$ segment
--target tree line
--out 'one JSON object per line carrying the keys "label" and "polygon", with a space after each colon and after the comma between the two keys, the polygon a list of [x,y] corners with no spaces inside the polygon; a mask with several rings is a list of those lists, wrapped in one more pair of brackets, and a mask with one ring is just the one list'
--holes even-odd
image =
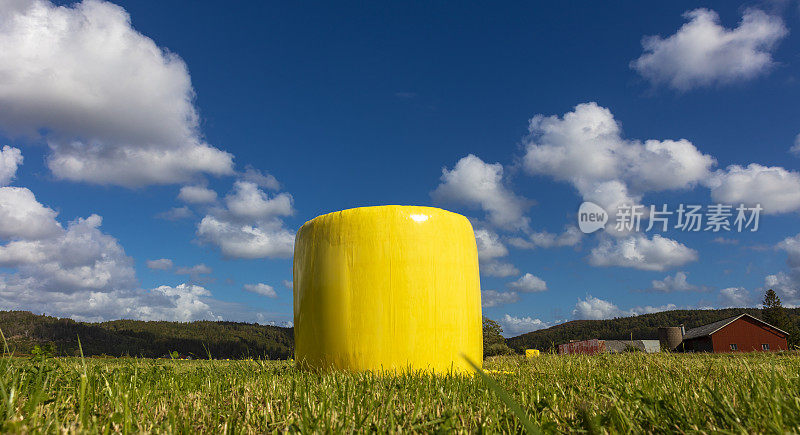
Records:
{"label": "tree line", "polygon": [[[80,356],[78,340],[85,356],[127,356],[151,358],[175,356],[183,358],[221,358],[225,359],[248,358],[287,359],[293,356],[293,329],[267,325],[234,322],[212,321],[181,322],[120,320],[96,323],[80,322],[70,319],[38,315],[25,311],[0,311],[0,329],[10,349],[17,354],[30,354],[37,348],[54,356]],[[575,320],[508,339],[502,337],[502,326],[489,318],[483,317],[483,343],[485,356],[522,352],[530,347],[544,351],[556,351],[558,345],[572,340],[599,339],[657,339],[658,327],[685,325],[686,330],[744,313],[752,315],[790,333],[789,346],[793,349],[800,345],[800,308],[784,308],[779,297],[771,289],[765,293],[761,308],[734,308],[715,310],[676,310],[603,320]]]}
{"label": "tree line", "polygon": [[78,340],[85,356],[127,356],[151,358],[168,357],[173,354],[183,358],[249,358],[286,359],[293,355],[293,329],[266,325],[232,322],[210,321],[181,322],[120,320],[97,323],[78,322],[71,319],[38,315],[25,311],[0,311],[0,328],[9,347],[16,354],[30,354],[35,348],[43,349],[55,356],[76,356],[80,354]]}

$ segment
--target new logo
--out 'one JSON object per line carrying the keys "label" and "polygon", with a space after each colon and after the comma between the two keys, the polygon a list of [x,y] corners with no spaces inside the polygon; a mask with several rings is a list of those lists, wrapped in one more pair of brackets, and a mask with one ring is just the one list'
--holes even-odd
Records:
{"label": "new logo", "polygon": [[579,228],[583,233],[588,234],[592,233],[604,227],[608,220],[608,213],[603,208],[596,204],[588,201],[581,203],[578,212],[578,224]]}

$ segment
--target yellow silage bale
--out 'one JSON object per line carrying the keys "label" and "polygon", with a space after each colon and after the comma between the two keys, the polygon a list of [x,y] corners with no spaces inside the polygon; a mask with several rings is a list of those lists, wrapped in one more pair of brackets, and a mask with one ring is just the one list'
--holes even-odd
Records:
{"label": "yellow silage bale", "polygon": [[350,209],[320,216],[304,224],[296,235],[293,267],[295,358],[305,366],[360,371],[364,370],[389,371],[420,370],[439,372],[454,371],[461,372],[472,371],[462,355],[481,365],[482,358],[482,323],[477,249],[473,230],[469,221],[463,216],[437,208],[413,206],[380,206]]}

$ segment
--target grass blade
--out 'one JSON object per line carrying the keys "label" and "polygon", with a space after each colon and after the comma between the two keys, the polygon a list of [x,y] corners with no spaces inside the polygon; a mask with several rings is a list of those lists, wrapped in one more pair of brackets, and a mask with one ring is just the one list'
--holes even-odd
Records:
{"label": "grass blade", "polygon": [[541,429],[530,420],[520,405],[499,385],[491,378],[484,373],[483,370],[467,357],[464,355],[461,356],[472,366],[487,385],[495,394],[514,414],[524,427],[527,433],[532,434],[540,434],[542,433]]}

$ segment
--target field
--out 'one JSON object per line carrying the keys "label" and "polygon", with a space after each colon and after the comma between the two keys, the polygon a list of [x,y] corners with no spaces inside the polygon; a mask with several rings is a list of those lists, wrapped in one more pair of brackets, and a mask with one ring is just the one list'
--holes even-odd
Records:
{"label": "field", "polygon": [[[0,361],[0,424],[3,432],[75,432],[256,433],[276,431],[328,432],[359,431],[395,431],[522,432],[520,420],[480,376],[388,375],[298,371],[289,361],[250,361],[69,358],[21,358],[5,356]],[[544,355],[530,362],[520,357],[497,357],[484,363],[489,376],[520,405],[525,415],[544,432],[644,432],[705,431],[782,433],[800,431],[800,353],[788,354],[712,355],[650,355],[636,354],[585,356]]]}

